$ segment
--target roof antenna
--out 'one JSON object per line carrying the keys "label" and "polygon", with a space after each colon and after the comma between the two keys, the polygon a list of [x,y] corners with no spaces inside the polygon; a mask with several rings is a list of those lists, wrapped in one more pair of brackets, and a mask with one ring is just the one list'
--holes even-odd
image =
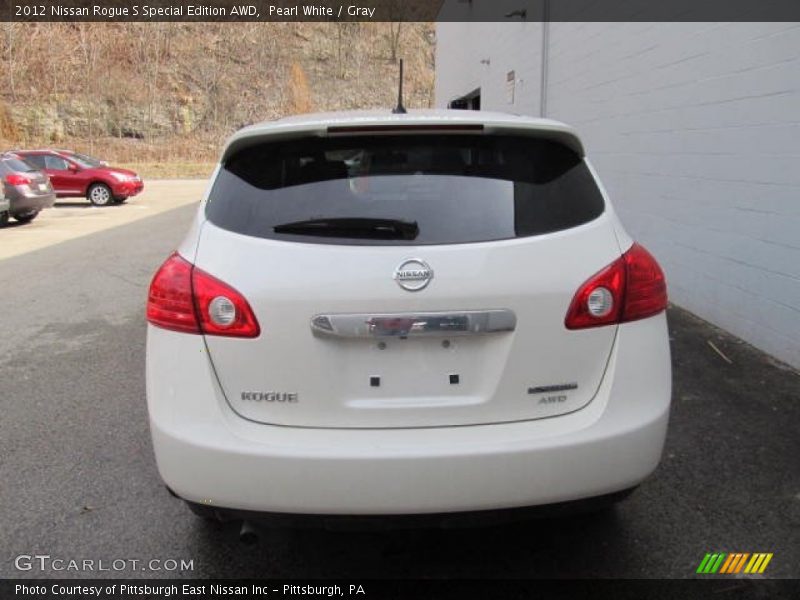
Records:
{"label": "roof antenna", "polygon": [[393,114],[405,114],[408,112],[403,105],[403,59],[399,59],[399,81],[398,102],[396,107],[392,111]]}

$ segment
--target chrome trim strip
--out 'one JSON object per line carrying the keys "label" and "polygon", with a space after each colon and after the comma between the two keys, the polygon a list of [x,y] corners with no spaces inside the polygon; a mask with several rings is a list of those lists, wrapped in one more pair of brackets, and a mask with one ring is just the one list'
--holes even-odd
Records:
{"label": "chrome trim strip", "polygon": [[418,337],[479,335],[512,331],[516,328],[516,314],[510,309],[491,309],[484,310],[400,313],[369,313],[323,314],[315,315],[310,322],[312,332],[316,335],[346,338]]}

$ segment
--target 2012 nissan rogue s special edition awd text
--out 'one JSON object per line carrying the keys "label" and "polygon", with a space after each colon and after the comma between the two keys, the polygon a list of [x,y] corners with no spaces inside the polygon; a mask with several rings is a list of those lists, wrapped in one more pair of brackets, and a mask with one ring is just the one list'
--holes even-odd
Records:
{"label": "2012 nissan rogue s special edition awd text", "polygon": [[231,519],[238,515],[434,515],[546,505],[590,498],[616,499],[648,477],[660,461],[667,425],[671,386],[664,275],[653,257],[625,233],[587,160],[576,132],[559,122],[492,113],[442,110],[396,114],[369,112],[310,115],[247,127],[230,138],[188,235],[155,274],[148,294],[147,395],[152,436],[159,472],[169,488],[199,513]]}

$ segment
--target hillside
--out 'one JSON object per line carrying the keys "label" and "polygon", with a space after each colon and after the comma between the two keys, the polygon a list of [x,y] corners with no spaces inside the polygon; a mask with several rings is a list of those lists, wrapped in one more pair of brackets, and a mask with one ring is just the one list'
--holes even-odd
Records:
{"label": "hillside", "polygon": [[0,72],[0,143],[2,148],[49,145],[79,149],[118,162],[206,162],[214,159],[225,136],[245,124],[300,112],[393,106],[396,100],[397,65],[392,55],[406,58],[405,104],[409,107],[427,107],[433,104],[434,27],[426,23],[405,23],[401,25],[386,23],[43,23],[39,24],[1,23],[0,38],[4,67]]}

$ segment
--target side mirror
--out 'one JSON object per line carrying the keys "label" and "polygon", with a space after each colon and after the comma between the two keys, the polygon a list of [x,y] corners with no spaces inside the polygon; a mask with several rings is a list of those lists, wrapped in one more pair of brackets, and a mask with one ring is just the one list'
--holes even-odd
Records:
{"label": "side mirror", "polygon": [[76,173],[81,170],[80,169],[78,166],[72,163],[69,163],[67,169],[71,172]]}

